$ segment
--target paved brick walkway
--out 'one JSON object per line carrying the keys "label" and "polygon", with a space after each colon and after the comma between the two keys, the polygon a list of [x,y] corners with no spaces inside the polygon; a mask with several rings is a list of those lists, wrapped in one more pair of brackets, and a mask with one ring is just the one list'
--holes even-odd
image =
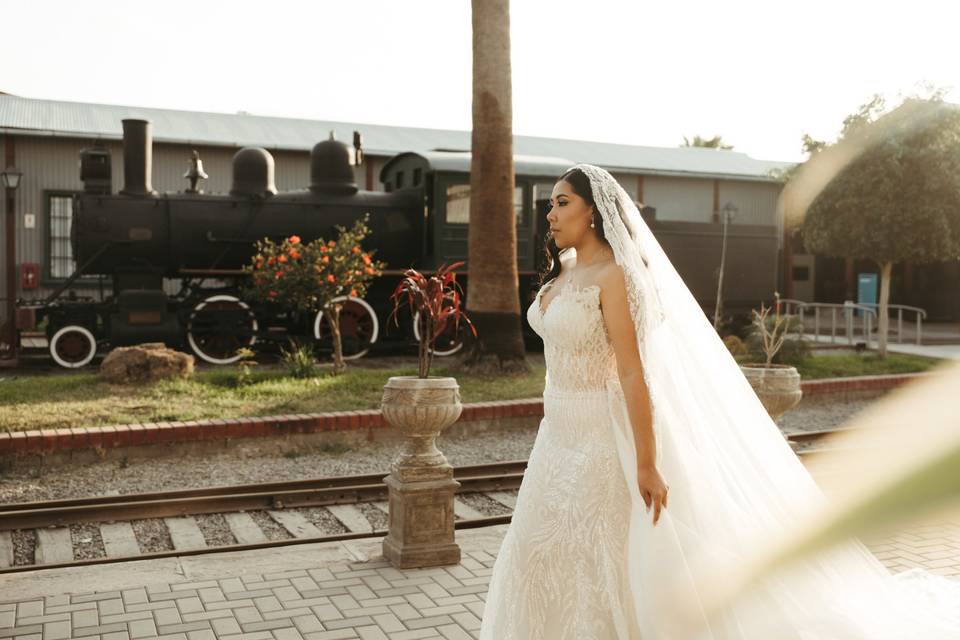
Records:
{"label": "paved brick walkway", "polygon": [[[381,538],[291,546],[270,549],[169,558],[68,569],[52,569],[0,577],[0,639],[45,640],[84,638],[91,640],[131,640],[160,637],[169,640],[230,640],[437,639],[456,640],[477,638],[491,568],[507,525],[457,531],[463,561],[455,566],[396,571],[380,556]],[[864,540],[884,564],[897,571],[920,565],[942,574],[960,576],[960,518],[941,520],[919,523],[890,535]]]}

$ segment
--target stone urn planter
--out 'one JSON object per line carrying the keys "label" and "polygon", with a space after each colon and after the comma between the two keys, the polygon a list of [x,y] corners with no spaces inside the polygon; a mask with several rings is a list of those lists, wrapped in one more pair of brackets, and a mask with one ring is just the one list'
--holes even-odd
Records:
{"label": "stone urn planter", "polygon": [[465,263],[461,261],[439,267],[430,277],[410,268],[390,296],[395,303],[391,316],[395,319],[401,304],[407,303],[418,329],[419,355],[418,376],[391,376],[384,388],[381,409],[384,420],[398,429],[405,439],[404,448],[391,465],[391,473],[384,478],[389,494],[389,515],[388,534],[382,542],[383,556],[397,568],[409,568],[458,564],[461,558],[460,547],[455,543],[454,494],[461,484],[453,478],[453,468],[435,445],[436,436],[459,418],[463,410],[456,378],[429,375],[436,340],[451,324],[455,330],[463,320],[477,334],[470,319],[461,310],[462,290],[456,282],[455,269]]}
{"label": "stone urn planter", "polygon": [[802,396],[799,373],[794,366],[783,364],[745,363],[740,365],[741,369],[748,380],[770,416],[775,420],[798,404]]}
{"label": "stone urn planter", "polygon": [[391,466],[391,473],[384,478],[389,494],[389,531],[382,544],[383,556],[398,568],[406,568],[456,564],[460,562],[460,549],[454,540],[454,494],[461,484],[453,478],[453,468],[435,445],[435,438],[460,417],[462,409],[458,383],[454,377],[393,376],[385,385],[381,404],[382,418],[404,436],[404,447]]}

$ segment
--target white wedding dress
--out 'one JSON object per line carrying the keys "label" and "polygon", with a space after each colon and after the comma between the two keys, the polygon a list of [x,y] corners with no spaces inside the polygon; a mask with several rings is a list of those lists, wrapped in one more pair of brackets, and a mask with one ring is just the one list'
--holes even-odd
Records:
{"label": "white wedding dress", "polygon": [[[670,488],[670,501],[656,526],[639,501],[635,474],[629,478],[624,430],[630,428],[613,352],[603,321],[598,286],[563,285],[544,310],[541,297],[556,281],[546,284],[525,312],[529,324],[543,339],[547,373],[543,395],[544,414],[517,497],[515,509],[492,570],[479,636],[481,640],[746,640],[873,640],[877,638],[938,640],[959,639],[960,601],[960,585],[920,571],[903,572],[898,582],[858,540],[844,544],[771,581],[702,634],[682,637],[664,628],[663,604],[654,599],[668,578],[686,578],[685,590],[674,592],[689,603],[698,601],[701,583],[691,568],[695,556],[738,557],[739,551],[731,541],[740,539],[742,525],[775,528],[792,517],[786,506],[772,516],[767,504],[795,502],[815,491],[806,472],[758,460],[756,466],[775,480],[770,485],[734,483],[735,474],[712,442],[688,443],[678,436],[686,408],[656,401],[667,380],[648,379],[656,415],[657,466]],[[777,429],[752,433],[755,442],[776,448]],[[915,588],[901,591],[916,576]],[[783,454],[789,466],[800,462]]]}
{"label": "white wedding dress", "polygon": [[542,311],[541,300],[546,285],[526,311],[530,326],[543,338],[547,375],[543,394],[544,414],[517,497],[516,506],[493,570],[480,633],[481,640],[551,640],[601,638],[640,638],[639,631],[634,625],[626,569],[629,497],[608,418],[612,387],[619,387],[615,360],[600,313],[598,285],[577,288],[566,284]]}

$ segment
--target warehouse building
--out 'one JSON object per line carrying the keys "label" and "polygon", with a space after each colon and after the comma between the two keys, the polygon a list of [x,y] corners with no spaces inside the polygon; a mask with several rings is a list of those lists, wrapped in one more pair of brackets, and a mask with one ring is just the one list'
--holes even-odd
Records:
{"label": "warehouse building", "polygon": [[[189,169],[192,151],[198,151],[209,178],[199,185],[207,193],[229,192],[232,155],[243,146],[260,146],[270,151],[276,162],[276,185],[279,191],[302,189],[309,184],[309,150],[333,131],[337,139],[350,144],[356,130],[362,135],[364,163],[355,168],[357,185],[368,190],[384,190],[378,176],[385,162],[396,154],[409,151],[470,151],[470,131],[445,130],[235,114],[210,113],[33,99],[0,93],[0,153],[6,167],[15,166],[23,175],[13,197],[15,297],[35,300],[44,298],[65,282],[76,268],[69,241],[72,194],[81,190],[78,161],[80,150],[101,143],[112,156],[114,193],[124,184],[122,153],[122,119],[143,118],[153,123],[153,188],[160,192],[181,192],[189,186],[184,174]],[[514,139],[514,153],[533,157],[566,158],[607,167],[636,200],[656,209],[656,220],[710,223],[719,222],[721,207],[731,202],[738,210],[731,222],[731,233],[736,233],[736,225],[766,225],[776,227],[781,251],[784,245],[783,220],[778,204],[781,187],[772,172],[788,167],[789,163],[758,160],[736,151],[684,147],[660,148],[517,135]],[[85,276],[70,286],[76,295],[99,297],[101,282]],[[7,277],[0,279],[0,314],[6,323]],[[0,226],[0,247],[7,247],[6,222]],[[804,257],[794,257],[784,263],[793,269]],[[805,283],[797,283],[801,297]],[[781,271],[774,282],[784,282]],[[10,262],[5,252],[2,267]]]}

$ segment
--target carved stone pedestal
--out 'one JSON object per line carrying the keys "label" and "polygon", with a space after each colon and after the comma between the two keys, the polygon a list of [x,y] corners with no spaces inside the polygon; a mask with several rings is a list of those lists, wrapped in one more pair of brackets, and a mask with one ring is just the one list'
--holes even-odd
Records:
{"label": "carved stone pedestal", "polygon": [[452,467],[448,463],[435,480],[404,481],[394,472],[384,478],[389,490],[389,532],[383,542],[383,554],[396,568],[407,568],[459,564],[462,553],[455,539],[453,499],[460,482],[453,479]]}
{"label": "carved stone pedestal", "polygon": [[444,456],[435,446],[435,439],[442,430],[455,422],[463,411],[456,379],[447,377],[423,378],[412,376],[396,376],[390,378],[384,389],[382,408],[384,419],[399,430],[406,438],[404,449],[391,466],[391,473],[384,478],[389,494],[389,531],[383,542],[383,555],[397,568],[409,568],[457,564],[462,556],[454,538],[454,494],[460,483],[453,478],[453,469]]}

